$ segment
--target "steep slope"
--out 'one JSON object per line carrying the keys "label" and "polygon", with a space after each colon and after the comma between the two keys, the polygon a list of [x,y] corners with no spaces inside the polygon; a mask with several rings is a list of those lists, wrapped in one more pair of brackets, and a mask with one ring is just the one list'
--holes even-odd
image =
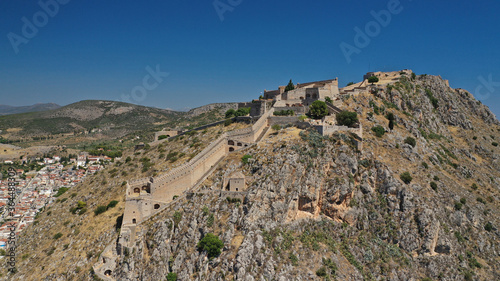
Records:
{"label": "steep slope", "polygon": [[[70,189],[37,216],[35,222],[22,232],[17,241],[17,262],[16,267],[18,272],[12,280],[93,280],[91,268],[100,254],[109,243],[117,239],[124,209],[125,181],[145,177],[150,177],[174,168],[193,157],[202,150],[223,131],[240,128],[242,124],[234,124],[226,127],[220,126],[211,130],[183,136],[173,141],[149,149],[136,151],[132,150],[125,151],[122,160],[111,164],[104,170],[87,178],[81,183]],[[98,215],[94,213],[98,206],[106,206],[113,200],[119,201],[117,205]],[[6,272],[7,267],[3,267],[0,272],[3,281],[9,276]],[[85,203],[84,209],[77,209],[79,200]],[[61,237],[55,238],[56,233],[61,233]]]}

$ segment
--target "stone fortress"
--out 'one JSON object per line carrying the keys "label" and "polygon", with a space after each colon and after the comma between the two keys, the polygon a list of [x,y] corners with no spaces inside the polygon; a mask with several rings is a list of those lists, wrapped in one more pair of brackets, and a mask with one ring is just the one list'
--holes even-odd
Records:
{"label": "stone fortress", "polygon": [[[126,188],[125,207],[121,231],[118,241],[111,244],[104,250],[99,261],[94,267],[96,274],[104,280],[115,280],[110,277],[115,267],[116,256],[123,254],[124,248],[134,248],[141,224],[146,221],[152,216],[167,208],[172,202],[182,199],[196,191],[203,181],[209,177],[215,170],[217,166],[230,152],[242,150],[260,141],[272,125],[276,124],[285,125],[295,125],[301,128],[313,128],[323,135],[329,135],[337,131],[353,132],[357,136],[358,148],[362,142],[362,128],[360,124],[357,128],[350,128],[336,125],[335,114],[341,111],[342,104],[341,95],[369,91],[370,86],[367,81],[368,76],[376,75],[382,80],[378,84],[390,82],[394,79],[399,79],[401,72],[377,73],[366,74],[362,82],[349,86],[339,91],[337,78],[333,79],[295,85],[295,90],[285,91],[285,86],[280,86],[278,90],[270,91],[265,90],[263,98],[247,103],[240,103],[237,107],[251,107],[250,115],[255,122],[249,127],[224,133],[188,162],[164,174],[153,177],[139,179],[127,182]],[[298,116],[273,116],[274,111],[292,109],[298,115],[306,114],[311,103],[317,100],[325,101],[330,114],[322,119],[309,122],[300,121]],[[219,191],[221,196],[233,195],[239,199],[246,189],[245,175],[236,172],[223,180],[223,184]],[[176,136],[183,132],[175,130],[169,130],[156,133],[155,140],[151,145],[156,145]],[[157,140],[160,135],[168,135],[169,139]],[[193,130],[204,129],[208,126],[204,126]],[[331,99],[332,103],[326,101],[327,97]],[[219,125],[219,121],[211,125]]]}

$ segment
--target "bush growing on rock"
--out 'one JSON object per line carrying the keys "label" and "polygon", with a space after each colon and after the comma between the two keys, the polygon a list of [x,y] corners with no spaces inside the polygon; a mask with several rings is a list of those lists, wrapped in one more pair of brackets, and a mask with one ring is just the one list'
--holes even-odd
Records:
{"label": "bush growing on rock", "polygon": [[168,281],[176,281],[177,279],[177,274],[172,272],[171,272],[169,273],[168,273],[166,278],[167,280]]}
{"label": "bush growing on rock", "polygon": [[412,137],[408,137],[403,141],[407,144],[411,145],[413,147],[417,146],[416,145],[416,140]]}
{"label": "bush growing on rock", "polygon": [[219,256],[224,245],[222,241],[219,238],[219,237],[211,233],[209,233],[205,236],[198,242],[197,247],[199,251],[205,251],[207,252],[208,258],[213,258]]}
{"label": "bush growing on rock", "polygon": [[242,160],[243,164],[247,164],[249,163],[249,159],[253,157],[252,156],[247,154],[245,155],[240,159]]}
{"label": "bush growing on rock", "polygon": [[406,184],[409,184],[412,180],[413,179],[410,173],[408,172],[404,172],[400,175],[400,179]]}
{"label": "bush growing on rock", "polygon": [[488,222],[484,227],[485,230],[489,232],[493,230],[493,226],[492,226],[491,222]]}
{"label": "bush growing on rock", "polygon": [[371,129],[375,134],[377,137],[381,137],[385,134],[385,130],[382,126],[378,125],[371,128]]}

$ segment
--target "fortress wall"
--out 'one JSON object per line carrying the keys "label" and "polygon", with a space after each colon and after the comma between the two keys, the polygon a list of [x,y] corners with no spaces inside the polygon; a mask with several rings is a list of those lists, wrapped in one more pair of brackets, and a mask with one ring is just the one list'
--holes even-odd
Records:
{"label": "fortress wall", "polygon": [[292,107],[274,107],[275,111],[289,110],[293,110],[295,114],[304,114],[308,111],[308,107],[304,106],[296,106]]}
{"label": "fortress wall", "polygon": [[272,108],[259,118],[259,119],[252,127],[253,136],[250,142],[256,142],[258,137],[260,136],[266,127],[268,122],[268,118],[273,115],[274,111],[274,108]]}
{"label": "fortress wall", "polygon": [[208,172],[213,165],[214,165],[227,154],[227,146],[226,139],[227,135],[223,133],[217,140],[213,142],[189,162],[173,170],[168,174],[155,178],[152,187],[152,194],[155,200],[166,202],[172,201],[174,195],[179,195],[191,187]]}
{"label": "fortress wall", "polygon": [[276,124],[281,125],[289,125],[287,124],[295,125],[301,122],[296,116],[271,116],[273,117],[269,117],[269,125],[271,126]]}

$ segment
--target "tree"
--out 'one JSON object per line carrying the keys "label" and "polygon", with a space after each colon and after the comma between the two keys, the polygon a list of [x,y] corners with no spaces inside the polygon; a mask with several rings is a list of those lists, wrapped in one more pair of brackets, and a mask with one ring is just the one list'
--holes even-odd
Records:
{"label": "tree", "polygon": [[416,140],[412,137],[408,137],[403,141],[407,144],[411,145],[413,147],[417,146],[416,145]]}
{"label": "tree", "polygon": [[354,84],[354,82],[349,82],[349,84],[348,82],[346,86],[349,86]]}
{"label": "tree", "polygon": [[322,101],[318,100],[315,100],[310,106],[310,112],[309,112],[312,118],[317,119],[321,119],[325,116],[328,115],[328,111],[326,103]]}
{"label": "tree", "polygon": [[294,90],[295,88],[294,84],[293,83],[291,78],[288,84],[285,89],[285,92],[288,91]]}
{"label": "tree", "polygon": [[166,278],[167,280],[168,281],[176,281],[177,279],[177,274],[172,272],[171,272],[169,273],[168,273]]}
{"label": "tree", "polygon": [[217,257],[221,253],[221,249],[222,249],[224,245],[222,241],[219,238],[219,237],[211,233],[207,233],[207,235],[205,236],[198,242],[197,247],[199,251],[206,251],[208,255],[208,259],[209,258]]}
{"label": "tree", "polygon": [[338,124],[350,127],[354,126],[358,121],[357,112],[343,111],[336,115],[336,119]]}
{"label": "tree", "polygon": [[378,125],[371,128],[371,129],[375,134],[377,137],[381,137],[385,134],[385,130],[382,126]]}
{"label": "tree", "polygon": [[391,112],[389,112],[386,117],[389,121],[389,122],[388,126],[391,131],[393,130],[394,126],[394,122],[395,118],[393,113]]}
{"label": "tree", "polygon": [[372,84],[373,85],[375,83],[379,82],[379,78],[375,76],[372,76],[368,78],[368,82]]}
{"label": "tree", "polygon": [[333,103],[333,101],[330,97],[326,96],[328,97],[325,97],[325,101],[329,103]]}
{"label": "tree", "polygon": [[227,118],[231,118],[235,116],[236,112],[234,109],[230,109],[226,111],[225,116]]}

